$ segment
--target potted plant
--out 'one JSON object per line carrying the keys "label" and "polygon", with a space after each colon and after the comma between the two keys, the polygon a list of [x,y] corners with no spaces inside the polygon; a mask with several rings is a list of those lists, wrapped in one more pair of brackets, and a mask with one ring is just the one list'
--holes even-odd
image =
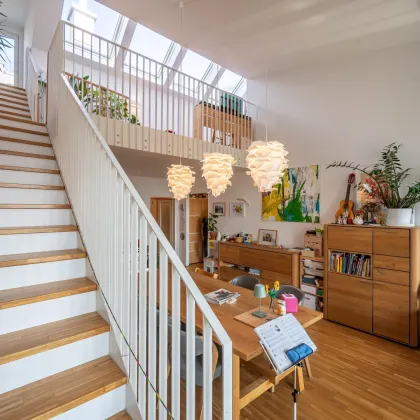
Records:
{"label": "potted plant", "polygon": [[[403,169],[398,155],[401,144],[392,143],[383,149],[379,162],[374,165],[362,167],[361,165],[346,161],[337,161],[327,167],[328,168],[333,167],[346,168],[359,171],[369,176],[377,189],[376,193],[380,202],[387,208],[387,225],[400,226],[407,226],[411,225],[411,218],[414,206],[420,202],[420,180],[415,181],[411,185],[407,187],[407,179],[410,174],[410,168]],[[365,185],[359,184],[358,188],[361,190],[366,190]],[[403,188],[406,188],[406,194],[401,193]]]}
{"label": "potted plant", "polygon": [[207,222],[208,230],[210,238],[211,239],[215,240],[217,236],[217,220],[219,216],[212,213],[211,212],[207,220]]}
{"label": "potted plant", "polygon": [[316,228],[315,231],[317,237],[321,237],[322,239],[324,232],[324,230],[320,228]]}

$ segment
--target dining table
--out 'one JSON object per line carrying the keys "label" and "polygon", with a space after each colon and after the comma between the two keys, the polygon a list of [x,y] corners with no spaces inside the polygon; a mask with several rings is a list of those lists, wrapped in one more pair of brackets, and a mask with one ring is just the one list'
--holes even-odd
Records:
{"label": "dining table", "polygon": [[[253,327],[234,318],[259,306],[258,299],[254,297],[253,291],[232,284],[200,273],[190,272],[191,276],[203,295],[222,288],[240,295],[234,303],[221,305],[208,302],[211,308],[232,341],[233,355],[232,365],[233,401],[233,420],[239,420],[241,409],[257,398],[263,393],[275,386],[282,379],[293,372],[292,368],[277,376],[266,358],[258,336]],[[293,314],[303,327],[307,328],[323,318],[322,312],[316,311],[300,306],[298,312]],[[257,380],[243,389],[240,388],[241,367],[251,370],[259,376]],[[180,317],[183,322],[187,321],[185,287],[181,280],[181,302]],[[196,306],[195,324],[197,332],[203,332],[203,318],[198,307]],[[302,368],[299,368],[298,380],[302,381]],[[168,290],[171,290],[171,276],[168,275]],[[168,300],[169,308],[171,308],[171,297],[169,293]],[[214,334],[213,339],[217,343],[217,338]],[[303,390],[302,384],[299,389]]]}

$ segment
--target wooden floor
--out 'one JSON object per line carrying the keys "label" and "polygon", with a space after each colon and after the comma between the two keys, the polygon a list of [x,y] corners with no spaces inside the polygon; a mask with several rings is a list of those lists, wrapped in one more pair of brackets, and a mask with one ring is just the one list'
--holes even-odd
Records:
{"label": "wooden floor", "polygon": [[[402,419],[409,420],[420,419],[420,351],[347,328],[328,321],[323,320],[308,328],[308,332],[318,347],[318,352],[312,356],[311,362],[313,376],[312,380],[305,379],[305,392],[298,397],[298,420],[375,420],[379,419],[394,420]],[[290,378],[277,386],[274,394],[267,392],[241,411],[241,420],[293,420],[292,382]],[[215,419],[220,418],[221,384],[219,378],[215,383],[214,393]],[[256,377],[242,368],[242,388],[252,382]]]}

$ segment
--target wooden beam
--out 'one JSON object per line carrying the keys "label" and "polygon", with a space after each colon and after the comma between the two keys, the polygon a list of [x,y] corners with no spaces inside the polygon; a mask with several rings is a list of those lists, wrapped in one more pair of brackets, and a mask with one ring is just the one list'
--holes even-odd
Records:
{"label": "wooden beam", "polygon": [[261,377],[241,390],[240,396],[241,394],[240,401],[240,409],[243,409],[245,407],[268,390],[272,388],[273,384],[270,380],[264,377]]}

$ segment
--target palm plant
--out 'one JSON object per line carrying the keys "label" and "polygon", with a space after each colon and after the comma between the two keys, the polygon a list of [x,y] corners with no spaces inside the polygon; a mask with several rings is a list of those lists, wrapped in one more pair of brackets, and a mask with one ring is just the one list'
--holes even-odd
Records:
{"label": "palm plant", "polygon": [[[359,171],[367,175],[373,180],[377,187],[377,193],[382,203],[389,209],[413,208],[416,204],[420,202],[420,180],[415,181],[409,186],[406,195],[401,194],[401,189],[406,186],[406,182],[410,174],[411,168],[403,169],[398,154],[399,150],[403,144],[392,143],[384,148],[381,154],[381,159],[375,165],[365,166],[346,161],[336,161],[326,168],[346,168]],[[366,189],[361,182],[358,187],[361,191]]]}
{"label": "palm plant", "polygon": [[[7,17],[4,13],[0,12],[0,57],[4,62],[9,61],[7,56],[6,53],[6,48],[11,48],[12,44],[9,42],[8,37],[5,33],[4,28],[6,26],[5,23],[7,19]],[[0,9],[4,2],[0,0]]]}

